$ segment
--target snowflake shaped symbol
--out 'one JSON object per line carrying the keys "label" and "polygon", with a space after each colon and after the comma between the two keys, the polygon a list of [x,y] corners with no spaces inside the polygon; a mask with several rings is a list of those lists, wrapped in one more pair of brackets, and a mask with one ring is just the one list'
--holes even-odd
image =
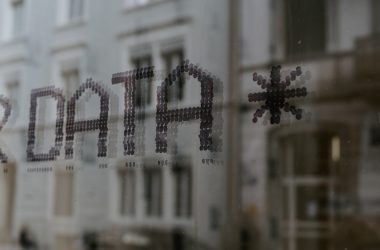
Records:
{"label": "snowflake shaped symbol", "polygon": [[250,93],[248,96],[249,102],[258,102],[265,101],[265,104],[263,105],[255,111],[252,121],[256,123],[261,116],[268,110],[270,114],[270,124],[279,124],[281,120],[281,108],[286,112],[291,112],[291,114],[295,116],[298,121],[302,118],[302,109],[301,109],[289,104],[286,100],[290,98],[301,97],[305,97],[307,94],[307,90],[305,87],[301,88],[293,88],[291,89],[287,88],[293,81],[302,76],[302,72],[301,67],[297,66],[295,71],[291,71],[289,75],[285,77],[285,80],[281,80],[281,65],[272,67],[270,78],[270,83],[262,76],[256,73],[253,74],[253,81],[257,83],[262,89],[266,89],[266,92],[254,93]]}

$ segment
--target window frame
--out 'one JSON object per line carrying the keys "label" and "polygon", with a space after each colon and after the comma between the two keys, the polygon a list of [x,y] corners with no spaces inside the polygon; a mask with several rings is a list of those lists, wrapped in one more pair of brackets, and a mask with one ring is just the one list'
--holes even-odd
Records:
{"label": "window frame", "polygon": [[[123,218],[134,217],[136,216],[137,204],[137,174],[136,169],[128,168],[130,169],[120,168],[118,169],[117,170],[118,186],[119,190],[118,195],[118,207],[118,215]],[[124,195],[123,186],[125,185],[129,185],[126,182],[125,176],[131,174],[129,173],[133,173],[133,188],[132,195],[133,193],[132,201],[132,205],[125,204],[122,199],[123,199]],[[132,211],[125,213],[124,213],[122,208],[126,206],[131,206],[132,210]]]}
{"label": "window frame", "polygon": [[[176,162],[172,168],[173,188],[173,217],[177,219],[191,219],[193,215],[193,189],[194,179],[192,168],[190,165],[184,164],[180,162]],[[182,175],[187,175],[187,183],[179,183],[184,176]],[[183,190],[184,186],[182,185],[186,185],[187,190]],[[186,208],[182,207],[184,204],[184,202],[187,206]],[[185,195],[184,194],[185,191],[187,191]],[[184,201],[185,198],[188,201]]]}
{"label": "window frame", "polygon": [[[333,155],[333,140],[336,138],[343,139],[345,128],[340,127],[339,124],[331,124],[328,123],[324,124],[327,128],[322,129],[312,126],[301,127],[273,129],[270,133],[270,142],[268,145],[269,159],[282,159],[286,156],[284,160],[280,160],[275,161],[279,174],[274,177],[268,177],[268,182],[271,192],[269,196],[279,201],[271,204],[270,199],[267,200],[268,207],[273,207],[268,213],[268,218],[278,220],[281,227],[276,228],[282,240],[277,242],[287,245],[277,245],[289,249],[297,249],[297,242],[301,239],[314,239],[325,240],[327,235],[321,232],[332,228],[336,219],[336,213],[330,210],[326,220],[322,221],[318,220],[318,218],[309,220],[302,220],[298,218],[299,214],[297,203],[300,196],[297,192],[299,187],[306,188],[325,187],[328,191],[326,196],[324,196],[327,200],[331,199],[331,191],[336,191],[339,179],[339,159],[334,159]],[[294,162],[298,160],[294,157],[296,153],[294,137],[306,134],[308,135],[327,136],[329,139],[326,144],[331,150],[328,155],[329,159],[329,166],[334,169],[329,175],[325,176],[304,174],[296,176]],[[309,234],[302,233],[307,229]],[[286,166],[291,167],[285,171]],[[342,149],[340,147],[339,153]]]}
{"label": "window frame", "polygon": [[[6,43],[15,41],[20,40],[26,35],[27,27],[28,12],[30,1],[26,0],[3,0],[0,4],[0,40]],[[19,5],[21,6],[21,13],[22,19],[18,18],[17,20],[21,20],[18,26],[21,28],[17,31],[15,31],[15,15],[14,6]]]}
{"label": "window frame", "polygon": [[[170,86],[168,86],[168,104],[178,104],[183,103],[186,99],[186,94],[185,90],[186,86],[186,77],[182,74],[177,81]],[[165,70],[168,74],[174,70],[184,59],[184,55],[185,53],[183,48],[179,48],[167,51],[166,51],[162,53],[163,65],[164,63]],[[175,59],[177,59],[178,63],[178,64],[175,63]],[[172,97],[174,92],[174,94],[175,98]]]}
{"label": "window frame", "polygon": [[[162,168],[160,168],[152,166],[145,166],[142,172],[143,176],[143,188],[144,210],[144,216],[147,218],[162,218],[164,213],[164,172]],[[151,182],[149,182],[148,183],[146,173],[151,171],[152,179],[156,173],[159,176],[155,176],[159,181],[159,186],[158,197],[155,197],[157,199],[154,199],[155,192],[154,191],[156,190]],[[151,201],[147,200],[149,199],[147,192],[151,192]],[[155,205],[158,205],[158,211],[153,211]],[[154,204],[155,201],[158,201],[159,204]],[[151,208],[148,206],[152,205],[152,207]],[[150,190],[147,189],[150,187]]]}
{"label": "window frame", "polygon": [[[59,0],[57,4],[57,25],[58,27],[62,27],[71,26],[77,24],[81,24],[85,22],[88,17],[88,4],[89,4],[87,0]],[[71,15],[71,5],[72,1],[82,1],[82,11],[81,15],[80,15],[75,18],[74,19]]]}

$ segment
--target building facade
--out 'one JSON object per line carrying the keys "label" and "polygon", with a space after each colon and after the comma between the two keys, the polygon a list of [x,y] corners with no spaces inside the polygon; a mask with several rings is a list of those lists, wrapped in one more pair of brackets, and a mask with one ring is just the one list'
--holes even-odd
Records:
{"label": "building facade", "polygon": [[304,117],[299,122],[293,117],[283,119],[280,125],[262,125],[262,120],[256,124],[252,123],[253,114],[259,106],[251,103],[241,115],[242,123],[242,182],[243,218],[250,218],[251,222],[245,226],[247,233],[243,245],[248,249],[337,249],[341,248],[368,249],[377,248],[379,243],[376,239],[379,222],[379,180],[379,173],[373,165],[377,160],[376,132],[379,128],[378,111],[378,73],[376,66],[378,47],[378,23],[379,1],[352,1],[348,0],[326,1],[299,1],[295,0],[259,1],[242,0],[242,51],[241,55],[242,100],[247,100],[247,93],[264,91],[251,79],[255,71],[270,80],[271,65],[281,65],[283,79],[300,65],[305,75],[310,74],[312,79],[304,81],[302,77],[291,86],[308,88],[308,98],[295,100],[293,104],[304,109]]}
{"label": "building facade", "polygon": [[[176,134],[167,154],[159,154],[155,152],[157,88],[167,74],[187,59],[205,69],[223,81],[227,75],[227,38],[228,10],[226,1],[132,0],[112,1],[65,0],[49,1],[1,0],[1,20],[0,69],[2,93],[11,100],[12,112],[2,134],[2,150],[8,155],[8,163],[3,166],[2,186],[0,223],[1,241],[4,247],[16,245],[21,229],[27,227],[41,248],[50,249],[80,249],[86,236],[96,233],[97,239],[103,247],[117,247],[123,244],[133,247],[144,246],[148,249],[183,249],[184,244],[205,249],[221,247],[225,204],[225,173],[223,166],[206,166],[201,160],[211,158],[210,153],[199,150],[199,121],[170,127],[171,134]],[[67,159],[65,152],[65,139],[57,157],[54,161],[31,162],[27,160],[27,146],[32,90],[53,85],[61,90],[66,100],[64,115],[65,125],[69,114],[68,102],[78,89],[89,77],[98,82],[110,96],[108,127],[109,127],[107,157],[97,157],[98,131],[75,134],[74,159]],[[160,74],[153,79],[139,82],[136,88],[136,151],[134,155],[123,155],[124,118],[124,85],[111,83],[112,74],[153,65]],[[37,99],[34,151],[38,153],[47,152],[54,143],[57,112],[55,99],[47,97]],[[169,106],[173,108],[200,106],[200,83],[195,79],[187,77],[169,89]],[[87,91],[78,97],[75,113],[75,120],[91,120],[99,117],[100,100],[98,94]]]}

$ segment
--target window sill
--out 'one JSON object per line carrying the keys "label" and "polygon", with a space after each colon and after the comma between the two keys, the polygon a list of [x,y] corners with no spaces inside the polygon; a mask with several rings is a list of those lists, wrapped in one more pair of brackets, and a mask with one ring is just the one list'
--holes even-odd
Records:
{"label": "window sill", "polygon": [[79,19],[79,20],[68,21],[64,23],[60,24],[57,25],[56,29],[58,32],[66,30],[73,29],[75,28],[84,26],[86,23],[87,22],[83,19]]}
{"label": "window sill", "polygon": [[22,44],[20,43],[25,43],[27,40],[27,36],[25,34],[21,34],[13,37],[8,38],[5,40],[1,41],[0,46],[2,47],[11,46],[17,43]]}
{"label": "window sill", "polygon": [[193,217],[187,218],[180,218],[172,217],[169,219],[165,219],[163,215],[159,217],[153,217],[144,215],[142,218],[137,218],[135,214],[135,216],[125,216],[117,215],[116,220],[115,222],[120,225],[131,225],[139,227],[163,228],[168,228],[181,226],[182,227],[191,227],[194,225],[194,221]]}
{"label": "window sill", "polygon": [[289,62],[298,62],[311,61],[326,57],[326,56],[330,53],[327,50],[316,52],[311,52],[300,54],[291,54],[285,55],[284,60],[284,61]]}
{"label": "window sill", "polygon": [[175,2],[179,0],[158,0],[156,1],[149,2],[145,4],[144,4],[128,6],[124,6],[122,10],[123,13],[125,14],[129,14],[129,13],[141,10],[147,9],[153,7],[157,5],[162,5],[160,4],[171,2]]}

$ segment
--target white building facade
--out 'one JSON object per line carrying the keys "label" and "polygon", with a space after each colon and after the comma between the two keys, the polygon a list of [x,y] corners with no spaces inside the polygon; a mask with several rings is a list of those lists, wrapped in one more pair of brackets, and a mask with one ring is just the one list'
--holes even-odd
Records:
{"label": "white building facade", "polygon": [[[223,164],[208,166],[201,159],[212,159],[210,153],[199,150],[199,121],[187,122],[177,128],[176,151],[160,154],[155,153],[157,88],[163,79],[148,80],[141,83],[136,90],[136,151],[133,156],[123,155],[123,144],[124,88],[122,84],[111,85],[112,74],[141,67],[154,66],[156,70],[171,71],[185,59],[196,63],[223,81],[227,75],[227,35],[228,13],[226,1],[184,1],[180,0],[120,1],[59,0],[55,1],[1,0],[0,45],[0,80],[2,94],[11,100],[12,108],[11,115],[2,133],[2,150],[8,157],[8,163],[3,166],[0,224],[1,240],[5,245],[16,245],[22,226],[28,226],[39,246],[48,249],[78,249],[84,233],[97,232],[99,236],[116,235],[140,234],[149,250],[161,244],[167,249],[181,243],[173,243],[173,230],[180,229],[181,234],[186,236],[186,241],[205,249],[221,247],[225,208],[225,169]],[[74,159],[68,161],[65,156],[65,138],[55,161],[28,162],[26,152],[32,89],[54,85],[62,91],[66,99],[64,115],[67,123],[67,102],[87,77],[97,81],[110,95],[108,147],[107,158],[97,157],[98,131],[75,134]],[[36,153],[47,152],[54,143],[54,131],[57,113],[55,100],[46,97],[37,99],[37,117],[35,149]],[[172,107],[184,108],[200,105],[200,83],[188,77],[171,90]],[[96,119],[99,115],[100,102],[97,95],[90,91],[79,98],[74,118],[79,120]],[[120,237],[112,243],[117,244],[122,241]],[[223,154],[218,154],[221,163]]]}

